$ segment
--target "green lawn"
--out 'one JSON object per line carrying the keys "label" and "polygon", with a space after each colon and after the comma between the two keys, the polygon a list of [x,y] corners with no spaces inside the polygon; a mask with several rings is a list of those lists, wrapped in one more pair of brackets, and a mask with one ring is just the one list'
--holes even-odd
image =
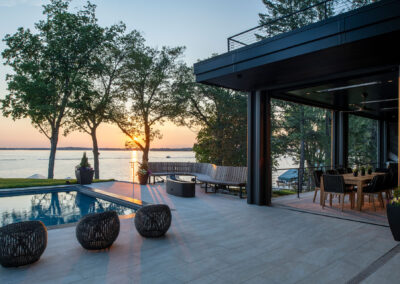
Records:
{"label": "green lawn", "polygon": [[273,191],[272,196],[272,197],[276,197],[288,195],[296,194],[297,192],[293,190],[280,190],[278,191]]}
{"label": "green lawn", "polygon": [[[70,184],[75,184],[77,183],[76,179],[35,179],[13,178],[0,178],[0,189],[3,188],[21,188],[25,187],[44,186],[65,185],[69,183]],[[93,182],[99,182],[112,181],[115,179],[102,179],[98,180],[94,179]]]}

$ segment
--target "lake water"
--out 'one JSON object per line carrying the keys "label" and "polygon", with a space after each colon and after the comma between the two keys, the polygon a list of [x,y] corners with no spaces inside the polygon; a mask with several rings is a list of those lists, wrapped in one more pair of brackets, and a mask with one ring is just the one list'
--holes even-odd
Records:
{"label": "lake water", "polygon": [[[26,178],[36,174],[47,176],[49,150],[0,150],[0,178]],[[136,170],[138,160],[140,163],[142,156],[142,152],[138,151],[100,151],[100,178],[105,179],[114,179],[124,181],[133,181],[133,171],[130,165],[130,161],[136,163]],[[80,150],[67,151],[63,150],[57,152],[56,157],[54,178],[75,178],[74,170],[76,165],[79,164],[84,151]],[[191,151],[153,151],[149,153],[149,160],[152,162],[196,162],[195,153]],[[291,158],[279,158],[279,168],[284,169],[294,167]],[[272,177],[274,183],[279,175],[283,174],[286,170],[273,171]],[[92,151],[86,151],[90,162],[93,167]],[[137,175],[134,180],[137,181]]]}
{"label": "lake water", "polygon": [[[48,162],[49,150],[0,150],[0,178],[26,178],[35,174],[39,174],[47,177]],[[114,179],[124,181],[132,181],[133,172],[129,162],[136,162],[141,161],[142,155],[141,151],[100,151],[100,178],[105,179]],[[80,150],[67,151],[63,150],[57,152],[56,156],[54,178],[75,178],[75,166],[79,164],[84,151]],[[153,151],[149,153],[149,161],[154,162],[196,162],[194,152],[188,151]],[[93,157],[91,151],[86,151],[90,162],[93,167]]]}

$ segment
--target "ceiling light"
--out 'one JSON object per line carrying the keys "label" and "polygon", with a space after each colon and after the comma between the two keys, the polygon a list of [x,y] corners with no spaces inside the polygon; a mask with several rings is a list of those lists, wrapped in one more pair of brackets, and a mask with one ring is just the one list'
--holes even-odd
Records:
{"label": "ceiling light", "polygon": [[362,104],[366,104],[379,103],[392,101],[396,101],[399,99],[397,98],[394,98],[392,99],[375,100],[367,101],[359,102]]}
{"label": "ceiling light", "polygon": [[374,82],[370,82],[364,83],[351,85],[338,87],[321,90],[317,91],[319,93],[330,92],[335,91],[348,89],[355,88],[359,87],[368,86],[379,84],[381,84],[381,82],[379,81],[372,81]]}

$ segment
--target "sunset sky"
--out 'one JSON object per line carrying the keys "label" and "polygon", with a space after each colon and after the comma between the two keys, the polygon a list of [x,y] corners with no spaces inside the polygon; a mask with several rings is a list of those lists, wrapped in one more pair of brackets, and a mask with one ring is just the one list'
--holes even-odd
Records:
{"label": "sunset sky", "polygon": [[[155,47],[168,46],[186,46],[185,56],[184,60],[191,65],[199,59],[206,58],[215,53],[226,53],[226,38],[236,33],[257,25],[259,12],[263,11],[263,5],[261,0],[176,0],[169,1],[161,0],[98,0],[90,2],[97,4],[97,16],[101,25],[107,26],[122,21],[126,23],[128,30],[136,29],[142,32],[147,41],[148,45]],[[33,28],[33,24],[43,17],[41,5],[48,1],[32,0],[0,0],[0,38],[3,39],[5,35],[15,33],[18,27]],[[0,115],[0,147],[49,147],[49,140],[32,127],[28,119],[15,121]],[[160,127],[164,139],[154,141],[151,147],[192,147],[196,137],[195,131],[182,127],[177,127],[170,123]],[[124,147],[126,138],[114,125],[102,125],[98,133],[100,147]],[[64,137],[60,137],[59,147],[91,147],[91,138],[86,134],[76,132]],[[0,98],[4,98],[7,92],[6,88],[5,75],[11,71],[8,67],[0,65]],[[70,7],[81,7],[86,1],[74,0]],[[5,48],[4,42],[0,42],[0,52]]]}

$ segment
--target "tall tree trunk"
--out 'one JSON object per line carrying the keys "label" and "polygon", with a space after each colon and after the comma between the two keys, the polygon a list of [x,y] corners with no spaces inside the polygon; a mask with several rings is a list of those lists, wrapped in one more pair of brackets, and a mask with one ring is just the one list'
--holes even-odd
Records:
{"label": "tall tree trunk", "polygon": [[149,160],[150,141],[150,127],[145,122],[145,146],[143,150],[142,163],[147,163]]}
{"label": "tall tree trunk", "polygon": [[55,159],[58,141],[58,129],[52,131],[52,135],[50,139],[50,144],[51,144],[49,160],[48,169],[48,179],[53,179],[54,177],[54,173]]}
{"label": "tall tree trunk", "polygon": [[305,154],[305,140],[304,121],[304,107],[302,106],[300,106],[300,140],[301,138],[300,145],[300,166],[299,164],[300,169],[298,179],[299,179],[300,191],[302,191],[303,178],[304,174]]}
{"label": "tall tree trunk", "polygon": [[94,128],[91,129],[91,135],[93,146],[93,150],[94,163],[94,167],[95,179],[99,179],[100,178],[99,173],[99,156],[100,154],[98,150],[97,134],[96,133],[97,130],[95,126]]}

